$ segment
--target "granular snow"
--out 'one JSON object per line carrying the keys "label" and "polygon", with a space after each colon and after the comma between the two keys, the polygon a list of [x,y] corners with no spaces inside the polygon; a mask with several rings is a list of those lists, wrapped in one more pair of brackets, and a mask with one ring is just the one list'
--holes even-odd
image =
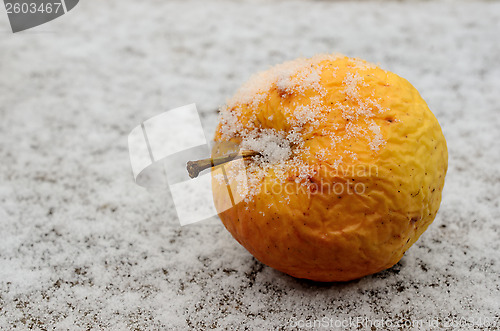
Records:
{"label": "granular snow", "polygon": [[[251,200],[260,190],[261,182],[269,170],[279,173],[282,182],[287,180],[286,174],[295,174],[298,181],[304,185],[309,185],[307,179],[316,173],[314,167],[303,160],[304,156],[309,156],[309,150],[304,147],[304,137],[320,126],[332,109],[339,109],[343,119],[347,120],[344,136],[338,135],[339,124],[334,124],[321,130],[322,134],[331,139],[330,145],[335,148],[336,144],[346,139],[363,138],[367,140],[367,146],[376,153],[386,143],[379,127],[371,118],[375,116],[374,111],[383,112],[384,110],[375,97],[363,98],[360,94],[360,88],[369,86],[358,72],[377,66],[358,59],[349,59],[349,69],[344,78],[340,89],[346,96],[344,103],[337,102],[333,105],[325,105],[323,99],[327,93],[320,83],[323,66],[321,61],[338,59],[340,55],[320,54],[309,59],[301,58],[280,64],[266,71],[255,75],[239,89],[235,96],[220,110],[220,129],[223,139],[237,138],[241,140],[241,149],[259,152],[247,166],[249,191],[246,200]],[[295,96],[290,106],[283,106],[283,100],[281,104],[283,114],[290,129],[285,132],[272,128],[274,115],[268,116],[269,123],[264,127],[257,119],[257,114],[275,86],[282,97],[286,98],[291,95]],[[324,151],[316,157],[328,162],[328,152]],[[342,158],[333,159],[332,167],[337,168],[342,162]],[[367,124],[368,130],[354,122],[361,118]],[[358,156],[352,151],[343,151],[354,161]],[[304,99],[306,92],[315,91],[315,95]],[[249,114],[251,118],[247,122],[243,117]],[[332,72],[335,77],[337,68]],[[246,125],[241,124],[245,121]]]}

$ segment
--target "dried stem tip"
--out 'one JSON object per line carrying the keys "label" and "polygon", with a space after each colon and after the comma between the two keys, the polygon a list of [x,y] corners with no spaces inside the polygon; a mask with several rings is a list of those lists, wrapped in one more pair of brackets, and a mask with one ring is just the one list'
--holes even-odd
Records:
{"label": "dried stem tip", "polygon": [[223,156],[215,157],[193,161],[188,161],[186,166],[190,178],[196,178],[199,174],[202,171],[209,168],[218,166],[225,163],[232,161],[236,159],[242,158],[246,159],[255,156],[259,155],[261,153],[250,150],[244,150],[239,152],[230,154]]}

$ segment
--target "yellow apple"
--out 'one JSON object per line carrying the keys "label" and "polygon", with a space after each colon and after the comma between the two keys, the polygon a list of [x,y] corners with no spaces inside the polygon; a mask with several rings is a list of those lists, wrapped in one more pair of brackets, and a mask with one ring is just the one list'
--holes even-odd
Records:
{"label": "yellow apple", "polygon": [[[295,277],[319,281],[347,281],[378,272],[395,265],[433,221],[439,208],[447,167],[447,146],[439,123],[417,91],[407,80],[364,61],[339,55],[319,55],[312,58],[303,58],[281,64],[252,77],[222,109],[214,140],[219,143],[231,142],[239,145],[241,149],[254,151],[259,154],[244,159],[244,186],[241,174],[241,163],[230,162],[225,165],[225,179],[213,172],[213,196],[222,222],[233,237],[262,263]],[[239,198],[233,208],[226,209],[228,188]]]}

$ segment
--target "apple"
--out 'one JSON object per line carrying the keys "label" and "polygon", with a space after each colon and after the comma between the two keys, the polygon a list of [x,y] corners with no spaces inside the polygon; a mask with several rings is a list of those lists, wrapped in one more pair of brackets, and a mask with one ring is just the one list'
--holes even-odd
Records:
{"label": "apple", "polygon": [[[351,280],[381,271],[396,264],[433,221],[439,208],[447,167],[447,146],[440,125],[418,92],[407,80],[362,60],[335,54],[302,58],[284,63],[253,76],[221,109],[214,140],[219,144],[236,144],[245,152],[243,173],[240,162],[224,163],[225,179],[214,170],[212,182],[214,202],[224,225],[236,240],[261,262],[294,277],[326,282]],[[228,189],[239,198],[232,208],[226,209]],[[220,148],[215,148],[213,158],[221,158]]]}

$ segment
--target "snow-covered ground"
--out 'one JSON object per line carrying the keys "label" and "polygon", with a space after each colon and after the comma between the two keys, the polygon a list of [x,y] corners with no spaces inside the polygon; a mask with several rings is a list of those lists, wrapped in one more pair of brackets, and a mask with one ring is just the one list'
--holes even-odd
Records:
{"label": "snow-covered ground", "polygon": [[[22,33],[12,34],[5,14],[0,14],[0,275],[0,328],[122,329],[169,328],[266,328],[304,326],[346,325],[359,317],[363,329],[386,329],[381,323],[424,323],[418,328],[464,322],[466,327],[500,325],[500,165],[500,2],[462,2],[212,1],[105,1],[85,0],[66,15],[50,23]],[[441,209],[433,225],[395,267],[378,274],[344,284],[321,284],[294,279],[259,263],[231,237],[217,218],[180,228],[169,192],[150,193],[133,183],[127,147],[127,134],[140,122],[168,109],[196,102],[207,136],[212,136],[217,118],[217,108],[253,73],[289,59],[327,52],[338,52],[375,62],[409,80],[421,92],[443,127],[449,150],[449,167]]]}

